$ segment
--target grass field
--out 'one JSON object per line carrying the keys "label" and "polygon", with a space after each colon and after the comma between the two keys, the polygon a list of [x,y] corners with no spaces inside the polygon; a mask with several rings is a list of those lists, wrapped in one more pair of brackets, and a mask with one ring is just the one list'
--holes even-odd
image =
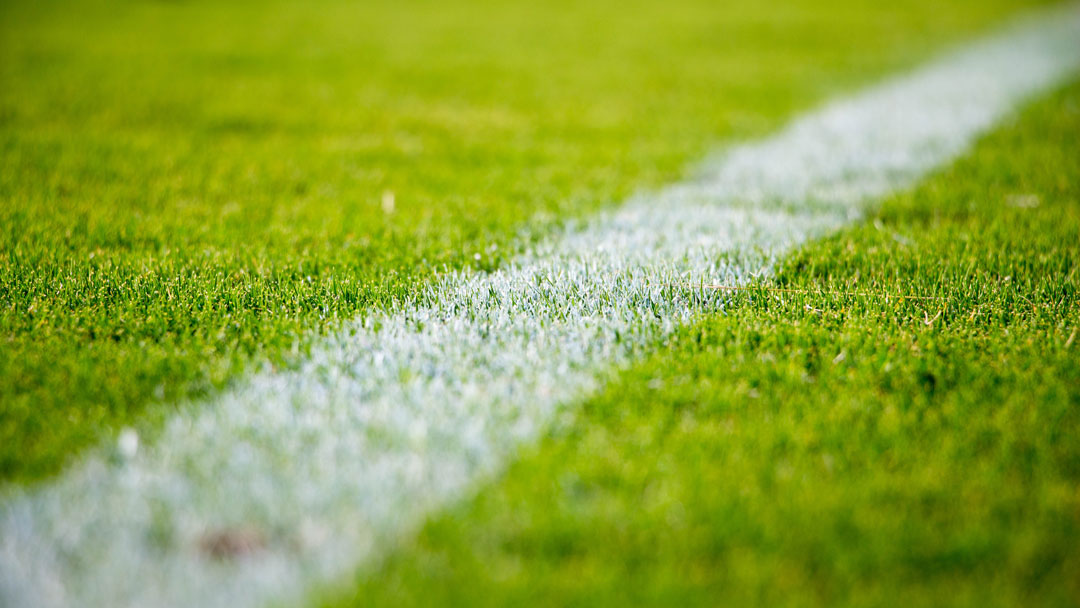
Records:
{"label": "grass field", "polygon": [[[916,189],[884,201],[873,219],[790,255],[775,278],[738,297],[730,314],[702,318],[617,379],[473,499],[429,522],[417,539],[360,577],[359,586],[331,594],[324,605],[538,605],[999,606],[1070,606],[1080,602],[1080,292],[1080,184],[1077,178],[1080,84],[1031,107],[1021,119],[986,138],[972,154]],[[840,292],[919,295],[936,300],[841,296]],[[806,293],[771,293],[768,288],[800,290]]]}
{"label": "grass field", "polygon": [[[80,2],[0,2],[0,564],[14,553],[5,501],[64,481],[83,456],[105,453],[107,465],[123,471],[126,436],[151,446],[163,427],[254,377],[302,367],[353,318],[417,299],[426,287],[461,268],[491,277],[571,220],[594,217],[633,195],[686,179],[696,163],[718,148],[765,136],[816,105],[909,69],[1043,2],[1019,0],[865,3],[848,0],[772,0],[752,3],[480,2]],[[912,188],[876,202],[857,223],[786,254],[775,270],[646,350],[642,359],[606,370],[592,396],[563,410],[550,428],[457,502],[433,504],[423,525],[309,598],[319,605],[583,605],[1080,605],[1080,163],[1080,84],[1073,82],[1000,125],[960,160]],[[246,567],[271,541],[243,528],[200,538],[212,568]],[[11,578],[0,572],[0,605]]]}
{"label": "grass field", "polygon": [[[714,3],[683,0],[673,4],[569,3],[540,7],[527,3],[366,3],[279,4],[251,3],[4,3],[0,10],[0,331],[0,479],[24,481],[55,472],[77,452],[128,425],[150,430],[184,396],[205,394],[262,360],[288,365],[297,345],[374,305],[407,293],[441,266],[495,266],[529,234],[542,236],[553,223],[618,201],[633,191],[677,179],[710,145],[766,134],[797,109],[915,61],[996,21],[1025,3],[1009,0],[889,4],[793,0],[714,7]],[[393,196],[393,214],[383,211],[388,192]]]}

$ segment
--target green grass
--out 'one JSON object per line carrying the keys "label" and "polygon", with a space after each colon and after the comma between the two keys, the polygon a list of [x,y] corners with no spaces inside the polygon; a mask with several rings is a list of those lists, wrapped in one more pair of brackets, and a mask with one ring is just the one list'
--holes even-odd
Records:
{"label": "green grass", "polygon": [[[839,91],[916,62],[947,43],[979,31],[1031,1],[971,0],[950,3],[781,0],[722,6],[702,0],[639,4],[602,0],[589,3],[474,2],[260,3],[188,2],[4,2],[0,15],[0,481],[27,481],[55,472],[82,448],[128,423],[153,428],[179,400],[215,390],[253,364],[288,365],[320,331],[411,290],[441,266],[495,266],[522,241],[543,233],[558,221],[617,201],[636,189],[671,181],[717,141],[760,136],[796,111]],[[394,213],[382,210],[385,192],[395,195]]]}
{"label": "green grass", "polygon": [[[1030,108],[1021,119],[984,139],[972,154],[913,190],[885,201],[872,219],[790,255],[772,281],[735,297],[731,314],[706,316],[671,339],[651,358],[613,378],[608,390],[573,411],[550,435],[472,498],[429,521],[416,538],[326,597],[324,605],[498,605],[1027,606],[1076,606],[1080,601],[1080,226],[1080,83]],[[938,300],[843,296],[844,291],[930,296]]]}

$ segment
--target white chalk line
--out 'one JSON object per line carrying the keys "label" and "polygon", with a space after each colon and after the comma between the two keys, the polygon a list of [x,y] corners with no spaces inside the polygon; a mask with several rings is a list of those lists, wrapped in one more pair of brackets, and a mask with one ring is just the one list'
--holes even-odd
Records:
{"label": "white chalk line", "polygon": [[[700,312],[723,308],[723,295],[664,286],[678,281],[743,284],[794,246],[857,218],[866,202],[908,185],[965,151],[973,140],[1027,98],[1072,75],[1080,62],[1080,10],[1073,6],[1050,10],[920,69],[809,114],[770,139],[734,148],[704,166],[699,179],[629,201],[620,209],[573,228],[494,273],[451,272],[410,300],[372,314],[318,346],[297,371],[261,374],[195,408],[183,408],[152,445],[103,451],[44,485],[17,491],[0,506],[0,606],[257,606],[272,600],[300,601],[312,586],[337,578],[503,465],[518,446],[536,438],[562,406],[597,391],[599,377]],[[213,558],[207,550],[208,538],[231,535],[251,551],[232,559]]]}

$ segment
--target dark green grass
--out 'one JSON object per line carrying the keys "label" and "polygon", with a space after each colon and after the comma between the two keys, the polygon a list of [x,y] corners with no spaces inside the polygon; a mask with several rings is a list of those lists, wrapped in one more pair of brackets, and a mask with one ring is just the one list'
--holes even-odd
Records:
{"label": "dark green grass", "polygon": [[[325,605],[502,605],[1023,606],[1075,606],[1080,600],[1080,103],[1080,85],[1073,85],[983,141],[971,155],[910,193],[885,201],[873,220],[812,245],[788,258],[773,281],[734,298],[733,313],[705,318],[678,334],[649,360],[623,373],[474,498],[429,521],[415,540],[359,576],[355,587],[326,599]],[[927,301],[836,295],[843,291],[932,296]],[[806,291],[780,294],[764,287]]]}
{"label": "dark green grass", "polygon": [[[523,225],[541,234],[557,220],[618,201],[633,190],[673,180],[715,141],[760,136],[798,108],[919,59],[1004,17],[1027,0],[968,0],[950,3],[783,0],[738,4],[693,0],[648,3],[600,2],[470,2],[5,2],[0,5],[0,480],[28,480],[56,471],[77,450],[124,424],[152,426],[172,409],[157,405],[214,390],[254,361],[286,365],[310,338],[363,311],[408,291],[442,265],[494,266],[520,242]],[[395,213],[381,209],[385,191],[395,193]]]}

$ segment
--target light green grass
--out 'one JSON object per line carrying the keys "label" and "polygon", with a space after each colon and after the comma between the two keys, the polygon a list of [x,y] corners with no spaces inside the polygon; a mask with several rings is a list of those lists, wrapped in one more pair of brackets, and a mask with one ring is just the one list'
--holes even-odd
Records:
{"label": "light green grass", "polygon": [[[793,112],[878,75],[907,66],[1033,2],[1022,0],[969,0],[948,3],[779,0],[739,4],[692,0],[650,3],[599,1],[587,3],[476,2],[254,3],[204,2],[4,2],[0,16],[0,480],[28,480],[57,471],[78,450],[125,424],[154,425],[177,400],[215,389],[253,363],[287,364],[312,338],[340,321],[408,291],[442,265],[495,266],[521,239],[523,227],[541,235],[555,221],[618,201],[635,189],[671,181],[717,141],[754,137],[774,128]],[[395,193],[395,212],[387,215],[380,204],[385,191]]]}
{"label": "light green grass", "polygon": [[[872,220],[807,247],[786,260],[774,279],[734,298],[731,314],[707,317],[677,334],[650,359],[619,375],[602,395],[589,401],[475,497],[428,522],[416,539],[360,575],[355,586],[328,596],[324,605],[489,605],[1074,606],[1080,601],[1080,243],[1080,85],[1073,85],[981,142],[971,155],[914,190],[885,201]],[[842,291],[933,296],[927,301],[836,295]]]}

